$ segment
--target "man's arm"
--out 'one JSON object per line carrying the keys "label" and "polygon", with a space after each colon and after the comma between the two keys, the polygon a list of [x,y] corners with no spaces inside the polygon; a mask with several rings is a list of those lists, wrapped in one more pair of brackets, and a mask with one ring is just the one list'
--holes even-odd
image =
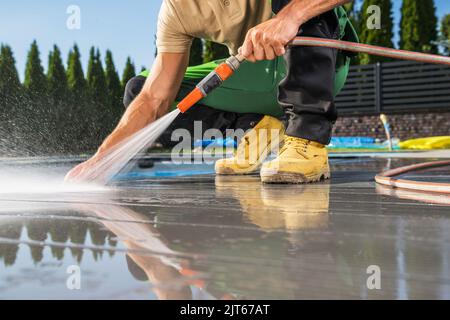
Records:
{"label": "man's arm", "polygon": [[245,42],[239,51],[247,60],[254,62],[260,60],[271,60],[284,54],[288,43],[296,36],[301,25],[313,18],[346,3],[351,2],[351,0],[292,0],[289,4],[284,7],[275,17],[251,29],[247,34]]}
{"label": "man's arm", "polygon": [[165,114],[176,97],[187,67],[189,58],[189,53],[161,53],[157,55],[150,74],[141,92],[130,105],[127,109],[119,123],[112,133],[107,137],[93,157],[75,168],[67,175],[66,179],[76,178],[80,174],[101,159],[111,148]]}

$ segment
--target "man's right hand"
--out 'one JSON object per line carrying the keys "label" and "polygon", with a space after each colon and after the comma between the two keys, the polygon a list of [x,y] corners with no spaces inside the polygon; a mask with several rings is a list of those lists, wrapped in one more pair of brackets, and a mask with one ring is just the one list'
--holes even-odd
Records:
{"label": "man's right hand", "polygon": [[69,171],[65,177],[64,181],[67,182],[79,182],[83,180],[82,178],[84,177],[86,173],[90,171],[98,160],[97,161],[94,157],[78,165]]}

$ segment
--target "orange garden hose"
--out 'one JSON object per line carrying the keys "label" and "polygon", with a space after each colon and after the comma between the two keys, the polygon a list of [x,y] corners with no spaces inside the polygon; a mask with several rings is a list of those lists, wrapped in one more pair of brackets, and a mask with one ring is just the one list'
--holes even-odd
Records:
{"label": "orange garden hose", "polygon": [[376,187],[377,194],[408,200],[412,200],[435,205],[450,205],[450,194],[435,193],[429,192],[415,191],[404,189],[394,188],[378,184]]}
{"label": "orange garden hose", "polygon": [[448,160],[446,161],[441,161],[424,163],[411,165],[391,170],[378,174],[375,178],[376,182],[379,184],[391,187],[410,190],[428,192],[446,194],[450,194],[450,183],[441,183],[427,182],[417,181],[402,179],[395,179],[394,177],[402,174],[422,169],[426,169],[445,166],[450,166],[450,161]]}
{"label": "orange garden hose", "polygon": [[397,59],[415,61],[426,63],[441,64],[450,66],[450,57],[438,55],[421,53],[409,51],[395,49],[357,43],[335,40],[306,37],[296,37],[291,43],[291,45],[300,46],[315,46],[331,48],[346,51],[369,54]]}

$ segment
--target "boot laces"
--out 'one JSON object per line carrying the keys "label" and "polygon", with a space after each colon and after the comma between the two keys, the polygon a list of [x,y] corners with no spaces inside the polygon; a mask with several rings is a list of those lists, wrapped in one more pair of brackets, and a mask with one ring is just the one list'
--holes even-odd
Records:
{"label": "boot laces", "polygon": [[240,143],[239,144],[236,154],[236,155],[241,157],[245,157],[248,149],[250,145],[250,139],[248,136],[244,136]]}
{"label": "boot laces", "polygon": [[281,154],[290,148],[295,149],[297,153],[298,153],[303,157],[306,159],[310,159],[309,158],[307,154],[308,148],[311,142],[308,140],[298,138],[290,137],[286,137],[284,141],[284,145],[280,152],[280,154]]}
{"label": "boot laces", "polygon": [[[238,148],[236,154],[239,157],[244,157],[248,156],[248,151],[250,147],[251,143],[256,143],[257,147],[259,145],[258,138],[259,133],[256,131],[250,131],[242,138],[238,146]],[[260,130],[266,130],[268,129],[264,126],[260,128],[258,129]],[[253,140],[255,141],[251,141],[251,138],[255,139]],[[250,130],[254,130],[256,129],[252,129]]]}

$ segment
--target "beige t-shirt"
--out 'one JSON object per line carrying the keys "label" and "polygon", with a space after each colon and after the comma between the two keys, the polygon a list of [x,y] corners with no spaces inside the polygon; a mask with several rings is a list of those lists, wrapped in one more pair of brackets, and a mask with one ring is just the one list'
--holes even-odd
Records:
{"label": "beige t-shirt", "polygon": [[198,38],[211,40],[215,42],[227,45],[231,54],[236,54],[238,49],[243,43],[248,30],[272,17],[272,9],[269,0],[163,0],[158,20],[157,44],[158,52],[175,53],[183,53],[189,51],[193,38]]}

